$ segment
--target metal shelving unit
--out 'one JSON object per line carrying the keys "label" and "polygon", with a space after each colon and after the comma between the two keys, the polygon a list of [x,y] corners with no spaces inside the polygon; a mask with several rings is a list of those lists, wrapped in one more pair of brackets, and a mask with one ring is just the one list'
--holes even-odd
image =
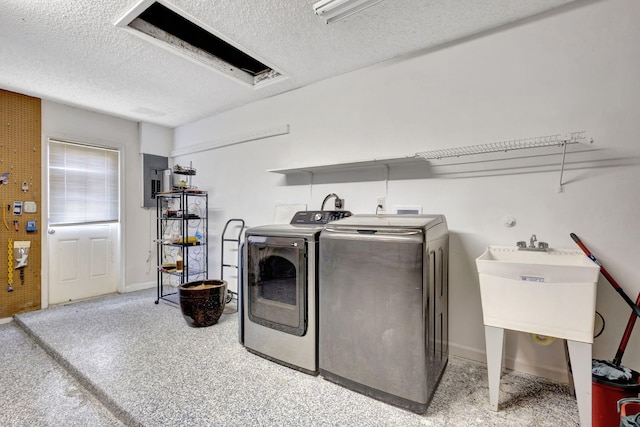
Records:
{"label": "metal shelving unit", "polygon": [[[177,303],[177,287],[186,282],[197,280],[206,280],[208,276],[208,192],[197,190],[183,190],[157,194],[157,233],[156,237],[157,253],[157,295],[156,304],[162,299],[170,302]],[[183,269],[178,269],[176,260],[179,255],[183,261]]]}

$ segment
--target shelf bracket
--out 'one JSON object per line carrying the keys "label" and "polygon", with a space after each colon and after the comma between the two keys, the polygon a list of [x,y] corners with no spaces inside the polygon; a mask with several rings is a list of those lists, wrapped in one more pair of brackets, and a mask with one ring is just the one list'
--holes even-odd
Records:
{"label": "shelf bracket", "polygon": [[566,141],[562,143],[563,148],[561,165],[560,172],[559,184],[558,191],[560,193],[564,192],[563,174],[564,170],[566,153],[567,143]]}

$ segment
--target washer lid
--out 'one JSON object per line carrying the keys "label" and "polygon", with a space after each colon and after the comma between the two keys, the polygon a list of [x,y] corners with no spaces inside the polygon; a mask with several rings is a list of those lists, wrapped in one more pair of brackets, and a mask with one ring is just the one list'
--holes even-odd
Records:
{"label": "washer lid", "polygon": [[344,229],[363,228],[373,229],[380,228],[408,228],[415,229],[419,228],[426,229],[441,223],[445,220],[443,215],[436,214],[430,215],[369,215],[363,214],[356,215],[329,223],[332,229],[346,228]]}

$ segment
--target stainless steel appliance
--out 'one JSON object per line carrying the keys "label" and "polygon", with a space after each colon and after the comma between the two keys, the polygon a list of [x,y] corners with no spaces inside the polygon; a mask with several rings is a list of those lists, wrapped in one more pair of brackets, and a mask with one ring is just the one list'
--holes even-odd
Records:
{"label": "stainless steel appliance", "polygon": [[356,215],[327,225],[320,235],[319,294],[319,371],[324,378],[377,399],[420,413],[425,412],[448,361],[448,231],[445,217],[441,215]]}
{"label": "stainless steel appliance", "polygon": [[295,214],[290,224],[258,226],[248,229],[245,234],[245,242],[243,246],[242,287],[241,325],[240,336],[249,351],[279,363],[313,375],[318,374],[317,321],[317,305],[318,281],[317,277],[318,239],[320,233],[326,223],[351,215],[349,211],[302,211]]}

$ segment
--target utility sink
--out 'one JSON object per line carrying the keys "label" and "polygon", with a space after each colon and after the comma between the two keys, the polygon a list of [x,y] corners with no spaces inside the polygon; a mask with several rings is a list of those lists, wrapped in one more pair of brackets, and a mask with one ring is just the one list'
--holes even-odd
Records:
{"label": "utility sink", "polygon": [[479,277],[484,322],[486,326],[515,330],[588,343],[592,343],[596,296],[596,287],[600,268],[579,250],[563,249],[549,249],[545,251],[534,251],[520,250],[516,247],[490,246],[476,261]]}
{"label": "utility sink", "polygon": [[499,404],[499,393],[504,343],[504,329],[510,329],[540,335],[565,339],[572,370],[569,376],[575,387],[581,426],[590,427],[592,423],[591,363],[597,282],[600,268],[578,250],[553,249],[539,250],[521,250],[517,247],[490,246],[476,261],[479,277],[486,343],[490,408],[497,411]]}

